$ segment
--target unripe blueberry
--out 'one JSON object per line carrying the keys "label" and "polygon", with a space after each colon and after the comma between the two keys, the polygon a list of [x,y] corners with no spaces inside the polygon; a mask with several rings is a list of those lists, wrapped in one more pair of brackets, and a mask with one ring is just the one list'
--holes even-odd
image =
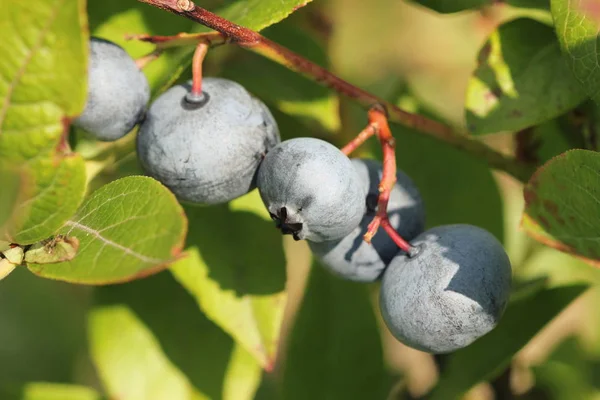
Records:
{"label": "unripe blueberry", "polygon": [[480,228],[469,225],[448,225],[434,228],[424,232],[412,241],[412,245],[418,248],[417,254],[410,257],[403,253],[398,254],[383,273],[380,296],[381,312],[386,325],[398,340],[411,347],[431,353],[448,353],[467,346],[493,329],[499,321],[506,307],[511,289],[511,267],[509,259],[502,246],[492,234]]}
{"label": "unripe blueberry", "polygon": [[266,153],[280,141],[278,127],[268,108],[259,100],[253,97],[238,83],[225,79],[204,77],[202,84],[203,93],[195,101],[192,97],[190,84],[173,86],[153,102],[139,131],[137,146],[139,160],[148,174],[165,184],[180,200],[200,204],[214,204],[227,202],[248,192],[255,187],[256,171]]}
{"label": "unripe blueberry", "polygon": [[[380,229],[372,239],[371,244],[365,242],[363,238],[376,212],[379,193],[379,185],[383,172],[382,165],[380,161],[365,159],[351,159],[352,163],[358,174],[364,187],[367,191],[366,201],[367,209],[359,225],[349,234],[340,240],[321,242],[309,242],[310,249],[319,259],[324,267],[340,277],[353,281],[368,282],[374,281],[380,277],[382,272],[399,250],[396,244],[384,230]],[[419,191],[410,178],[404,173],[398,170],[396,175],[397,181],[391,192],[388,207],[388,215],[392,226],[407,241],[411,240],[419,234],[423,232],[425,224],[425,210]]]}
{"label": "unripe blueberry", "polygon": [[103,39],[92,37],[90,43],[90,54],[88,70],[88,88],[87,101],[83,112],[79,117],[73,120],[73,125],[82,129],[93,135],[96,139],[104,141],[113,141],[119,139],[132,130],[137,123],[143,118],[150,95],[150,90],[148,82],[145,76],[125,50],[116,44]]}
{"label": "unripe blueberry", "polygon": [[366,191],[350,161],[339,149],[325,141],[313,138],[295,138],[281,143],[268,153],[259,169],[257,180],[257,184],[262,200],[283,234],[292,234],[296,240],[322,241],[339,239],[345,236],[358,226],[365,211],[365,201]]}

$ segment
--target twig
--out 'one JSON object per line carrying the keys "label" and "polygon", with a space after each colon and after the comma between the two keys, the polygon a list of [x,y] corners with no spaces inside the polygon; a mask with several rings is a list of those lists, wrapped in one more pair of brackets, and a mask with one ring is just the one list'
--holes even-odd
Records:
{"label": "twig", "polygon": [[210,44],[211,46],[215,46],[226,43],[228,41],[224,35],[218,32],[209,32],[207,33],[190,34],[188,33],[181,33],[171,36],[158,36],[145,34],[129,35],[125,38],[128,40],[137,40],[149,43],[155,44],[157,48],[162,50],[170,48],[185,46],[187,45],[192,46],[197,45],[198,42],[204,42]]}
{"label": "twig", "polygon": [[[386,101],[341,79],[324,68],[277,44],[267,39],[256,32],[233,23],[196,5],[191,0],[137,0],[185,17],[217,31],[230,40],[242,47],[249,49],[291,69],[306,77],[353,99],[364,107],[369,109],[377,103],[383,107],[390,121],[398,123],[421,132],[485,160],[492,167],[506,172],[523,182],[527,182],[533,171],[533,167],[522,163],[515,159],[501,154],[478,140],[472,139],[466,135],[456,132],[450,127],[420,115],[409,113]],[[223,37],[216,37],[216,41],[210,43],[223,43]],[[189,36],[181,35],[178,40],[189,40]],[[175,41],[170,44],[175,46]]]}

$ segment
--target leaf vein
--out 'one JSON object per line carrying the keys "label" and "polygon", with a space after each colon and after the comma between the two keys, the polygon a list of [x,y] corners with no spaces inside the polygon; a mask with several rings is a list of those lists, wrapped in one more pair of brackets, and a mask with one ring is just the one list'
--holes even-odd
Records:
{"label": "leaf vein", "polygon": [[131,249],[104,237],[96,230],[92,228],[74,221],[69,221],[65,224],[72,227],[70,228],[74,229],[79,229],[93,236],[105,244],[115,248],[144,262],[154,264],[162,263],[167,260],[163,260],[151,257],[146,256],[135,251]]}

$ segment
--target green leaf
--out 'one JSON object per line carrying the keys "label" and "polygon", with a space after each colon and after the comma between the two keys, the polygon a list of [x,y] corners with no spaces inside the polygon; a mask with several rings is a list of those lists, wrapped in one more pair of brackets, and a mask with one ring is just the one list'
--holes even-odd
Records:
{"label": "green leaf", "polygon": [[520,130],[554,118],[575,107],[587,97],[584,90],[576,83],[563,59],[552,28],[539,22],[529,19],[519,19],[503,25],[491,35],[479,54],[479,63],[469,83],[466,100],[466,115],[468,130],[474,134],[493,133],[508,130]]}
{"label": "green leaf", "polygon": [[576,79],[591,98],[600,104],[600,67],[598,61],[600,55],[598,51],[600,18],[597,12],[595,2],[591,1],[551,0],[551,10],[555,25],[556,33],[569,65]]}
{"label": "green leaf", "polygon": [[522,8],[528,8],[537,9],[550,10],[550,0],[509,0],[505,2],[512,6]]}
{"label": "green leaf", "polygon": [[584,150],[572,150],[554,158],[543,166],[536,172],[527,185],[524,192],[526,202],[522,225],[530,236],[546,245],[582,258],[593,265],[600,266],[600,237],[598,233],[600,228],[600,153]]}
{"label": "green leaf", "polygon": [[368,294],[368,286],[343,280],[333,276],[317,263],[312,268],[302,304],[293,327],[289,341],[283,380],[283,396],[286,400],[319,398],[326,399],[382,399],[386,397],[389,382],[384,367],[380,336],[373,309]]}
{"label": "green leaf", "polygon": [[[330,133],[337,131],[340,127],[340,122],[337,97],[336,93],[305,78],[276,63],[256,54],[249,52],[244,52],[236,55],[222,67],[222,76],[240,83],[248,90],[272,107],[292,116],[300,118],[303,123],[314,130],[319,130]],[[328,64],[327,56],[323,48],[306,31],[302,30],[296,25],[289,24],[284,21],[265,30],[263,34],[270,39],[300,54],[306,58],[326,68]],[[268,77],[268,79],[257,79],[257,77]]]}
{"label": "green leaf", "polygon": [[0,7],[0,33],[3,38],[0,44],[0,54],[4,54],[0,70],[0,145],[4,144],[5,137],[19,137],[22,149],[31,150],[38,145],[56,142],[64,130],[63,121],[79,114],[83,108],[86,98],[86,85],[82,85],[87,71],[86,55],[87,51],[86,16],[83,0],[74,1],[58,0],[34,0],[26,2],[3,1]]}
{"label": "green leaf", "polygon": [[414,2],[422,5],[432,9],[440,13],[452,13],[472,9],[476,9],[485,6],[493,4],[493,0],[413,0]]}
{"label": "green leaf", "polygon": [[194,301],[173,279],[170,274],[161,273],[149,278],[124,285],[104,287],[97,290],[96,304],[89,316],[89,335],[92,357],[106,390],[112,397],[130,400],[197,400],[202,399],[251,400],[260,380],[260,367],[247,352],[236,346],[229,337],[199,312]]}
{"label": "green leaf", "polygon": [[24,384],[21,388],[8,388],[4,389],[0,388],[0,395],[3,400],[102,400],[101,396],[93,389],[82,386],[65,384],[38,382]]}
{"label": "green leaf", "polygon": [[28,264],[28,268],[34,273],[43,277],[85,284],[103,284],[121,282],[144,277],[162,270],[179,256],[183,246],[187,225],[187,221],[181,207],[172,193],[156,180],[146,177],[136,176],[121,179],[104,186],[92,194],[85,202],[74,217],[68,221],[58,234],[77,238],[80,244],[78,254],[73,260],[56,264]]}
{"label": "green leaf", "polygon": [[[478,9],[487,6],[491,6],[497,3],[495,0],[412,0],[415,2],[441,13],[453,13],[473,9]],[[550,5],[548,0],[507,0],[506,3],[515,7],[525,8],[548,9]]]}
{"label": "green leaf", "polygon": [[213,12],[237,24],[256,31],[260,31],[286,18],[295,11],[311,2],[313,0],[235,0]]}
{"label": "green leaf", "polygon": [[44,154],[27,162],[22,168],[25,183],[21,187],[16,207],[11,218],[8,234],[9,241],[23,245],[33,243],[47,238],[59,229],[76,212],[84,197],[86,187],[85,164],[81,156],[77,154],[63,156],[57,153],[52,152],[48,155]]}
{"label": "green leaf", "polygon": [[[252,354],[265,369],[270,370],[275,360],[283,314],[286,302],[285,281],[285,258],[283,252],[281,234],[274,228],[271,222],[251,212],[231,211],[225,205],[208,208],[187,207],[186,212],[191,223],[187,243],[186,257],[172,266],[171,271],[179,282],[190,292],[206,315]],[[252,196],[255,202],[260,202],[260,198]]]}
{"label": "green leaf", "polygon": [[258,389],[262,376],[262,372],[260,366],[252,355],[240,345],[236,344],[233,349],[226,374],[224,378],[223,387],[223,400],[250,400],[254,398],[254,394]]}
{"label": "green leaf", "polygon": [[96,310],[91,314],[89,329],[92,334],[90,339],[94,360],[107,391],[112,395],[133,400],[146,400],[170,398],[175,399],[190,399],[199,397],[187,378],[168,359],[160,348],[160,344],[149,329],[132,311],[125,306],[115,306]]}
{"label": "green leaf", "polygon": [[587,285],[571,285],[541,290],[529,295],[512,299],[505,313],[498,326],[491,332],[467,347],[456,352],[449,356],[446,366],[437,385],[427,398],[433,400],[442,399],[446,400],[458,398],[479,382],[491,379],[500,373],[509,364],[512,357],[534,337],[541,329],[555,317],[568,305],[587,289]]}
{"label": "green leaf", "polygon": [[37,0],[30,2],[3,2],[0,6],[0,33],[3,38],[0,48],[4,60],[0,68],[0,163],[20,169],[23,185],[19,200],[20,209],[16,210],[9,237],[20,244],[27,244],[47,238],[57,229],[76,211],[85,190],[83,163],[77,156],[65,154],[63,141],[68,133],[69,120],[81,113],[86,99],[85,79],[87,70],[87,48],[86,17],[83,0],[76,1],[54,0]]}
{"label": "green leaf", "polygon": [[9,221],[15,207],[16,207],[18,194],[21,184],[21,180],[19,174],[13,170],[0,167],[0,239],[5,238],[9,229]]}

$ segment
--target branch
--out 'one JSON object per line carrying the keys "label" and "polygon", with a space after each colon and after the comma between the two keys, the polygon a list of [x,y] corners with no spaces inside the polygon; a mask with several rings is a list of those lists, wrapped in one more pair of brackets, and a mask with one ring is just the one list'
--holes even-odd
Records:
{"label": "branch", "polygon": [[[215,36],[214,44],[222,44],[226,38],[240,46],[262,55],[312,80],[354,100],[365,108],[370,110],[375,104],[383,107],[390,121],[412,128],[438,140],[449,144],[454,147],[487,161],[490,167],[506,172],[522,182],[527,182],[532,174],[534,168],[515,159],[501,154],[480,141],[473,139],[462,133],[458,133],[448,126],[423,116],[406,112],[395,105],[343,80],[322,67],[304,58],[299,55],[251,30],[235,24],[196,5],[191,0],[137,0],[187,18],[217,31],[225,37]],[[183,39],[191,40],[195,35],[177,35]]]}

